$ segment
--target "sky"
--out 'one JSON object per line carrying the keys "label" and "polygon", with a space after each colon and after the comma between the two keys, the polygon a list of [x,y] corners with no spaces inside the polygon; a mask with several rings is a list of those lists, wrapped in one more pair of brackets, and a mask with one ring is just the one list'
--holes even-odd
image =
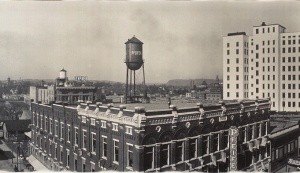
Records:
{"label": "sky", "polygon": [[[0,81],[10,77],[14,79],[53,79],[59,76],[59,71],[63,68],[67,69],[69,79],[74,79],[74,76],[87,76],[92,80],[106,80],[124,82],[126,78],[125,51],[125,42],[134,35],[143,42],[143,57],[145,61],[145,67],[146,83],[165,83],[171,79],[190,79],[209,78],[214,79],[217,75],[222,79],[222,37],[231,32],[245,31],[248,35],[252,35],[252,26],[260,25],[263,21],[267,24],[280,24],[286,27],[288,32],[300,32],[300,2],[293,1],[285,2],[281,1],[271,2],[249,1],[245,2],[227,1],[220,1],[206,2],[200,1],[170,2],[157,1],[125,2],[117,1],[113,2],[103,1],[19,1],[0,2]],[[137,83],[142,81],[142,72],[140,69],[137,73]]]}

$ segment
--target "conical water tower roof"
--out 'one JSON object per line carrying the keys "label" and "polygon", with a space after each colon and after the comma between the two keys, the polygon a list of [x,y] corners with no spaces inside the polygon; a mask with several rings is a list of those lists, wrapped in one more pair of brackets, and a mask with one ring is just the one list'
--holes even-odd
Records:
{"label": "conical water tower roof", "polygon": [[130,39],[128,39],[128,41],[124,44],[132,43],[143,44],[143,42],[142,42],[134,36]]}
{"label": "conical water tower roof", "polygon": [[66,72],[66,70],[64,68],[60,71],[62,71]]}

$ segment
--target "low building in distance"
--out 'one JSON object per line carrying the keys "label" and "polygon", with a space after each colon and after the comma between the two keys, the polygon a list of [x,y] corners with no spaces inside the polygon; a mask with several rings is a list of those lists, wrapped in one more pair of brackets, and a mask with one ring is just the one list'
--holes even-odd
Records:
{"label": "low building in distance", "polygon": [[59,75],[58,79],[57,77],[54,86],[40,85],[42,86],[31,86],[30,89],[30,98],[34,102],[39,102],[43,104],[49,104],[54,102],[58,104],[76,104],[81,101],[85,102],[90,101],[94,101],[96,98],[97,92],[97,88],[93,86],[84,86],[84,84],[80,86],[76,86],[71,82],[68,79],[67,75],[67,71],[64,69],[62,69],[59,74]]}
{"label": "low building in distance", "polygon": [[269,116],[270,100],[253,100],[226,104],[222,103],[210,106],[196,105],[192,107],[178,108],[173,105],[166,109],[147,110],[141,106],[134,109],[126,109],[125,104],[114,108],[110,103],[106,106],[98,104],[81,103],[76,107],[53,104],[47,105],[32,103],[31,107],[32,115],[32,138],[31,153],[46,166],[52,170],[65,170],[85,172],[106,170],[147,172],[160,171],[201,171],[205,172],[250,171],[269,171],[270,145],[268,138],[270,118]]}

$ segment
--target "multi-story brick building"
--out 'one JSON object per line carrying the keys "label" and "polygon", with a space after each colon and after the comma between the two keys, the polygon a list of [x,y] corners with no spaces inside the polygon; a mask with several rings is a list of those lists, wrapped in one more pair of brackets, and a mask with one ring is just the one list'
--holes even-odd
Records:
{"label": "multi-story brick building", "polygon": [[50,169],[55,170],[66,169],[72,171],[93,171],[106,170],[129,171],[181,171],[185,170],[194,171],[227,171],[239,170],[250,171],[268,169],[269,149],[269,142],[267,137],[269,133],[269,114],[270,104],[269,100],[258,100],[227,104],[220,104],[213,106],[205,106],[199,105],[192,108],[178,108],[172,104],[168,110],[147,111],[143,108],[137,106],[134,110],[127,110],[125,106],[118,107],[84,104],[73,107],[58,105],[44,105],[35,103],[31,104],[32,118],[32,154]]}
{"label": "multi-story brick building", "polygon": [[300,85],[299,81],[300,77],[298,74],[300,70],[300,33],[286,33],[286,28],[278,24],[271,24],[267,25],[263,21],[262,25],[253,27],[253,36],[247,36],[245,32],[234,33],[230,33],[225,37],[223,39],[223,62],[224,66],[223,71],[223,86],[224,92],[223,96],[225,100],[242,99],[266,98],[270,97],[272,101],[271,109],[278,111],[298,111],[300,108],[300,102],[298,101],[300,97]]}
{"label": "multi-story brick building", "polygon": [[52,102],[54,102],[58,104],[69,104],[73,105],[76,104],[81,101],[85,102],[90,101],[94,101],[98,95],[97,92],[97,88],[93,86],[75,86],[68,81],[67,72],[65,69],[62,69],[59,74],[59,78],[56,78],[56,82],[54,86],[30,86],[30,99],[34,102],[39,102],[43,104],[49,104]]}

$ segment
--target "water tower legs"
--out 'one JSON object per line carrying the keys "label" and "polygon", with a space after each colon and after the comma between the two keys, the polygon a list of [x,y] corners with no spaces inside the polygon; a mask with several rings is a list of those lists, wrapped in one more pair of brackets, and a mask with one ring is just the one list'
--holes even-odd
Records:
{"label": "water tower legs", "polygon": [[135,70],[132,72],[134,73],[133,76],[134,77],[133,82],[134,82],[133,85],[133,94],[135,97],[135,87],[136,89],[135,84]]}
{"label": "water tower legs", "polygon": [[127,105],[128,91],[128,73],[129,69],[127,67],[126,70],[127,71],[126,74],[126,84],[125,88],[126,86],[125,91],[125,95],[124,100]]}
{"label": "water tower legs", "polygon": [[[128,68],[127,67],[126,76],[126,83],[125,90],[124,103],[128,103],[128,101],[130,102],[134,102],[138,101],[138,97],[140,97],[135,94],[137,94],[136,89],[136,74],[135,70],[131,70]],[[145,84],[145,79],[144,64],[143,67],[143,73],[142,88],[142,92],[145,92],[146,89]]]}

